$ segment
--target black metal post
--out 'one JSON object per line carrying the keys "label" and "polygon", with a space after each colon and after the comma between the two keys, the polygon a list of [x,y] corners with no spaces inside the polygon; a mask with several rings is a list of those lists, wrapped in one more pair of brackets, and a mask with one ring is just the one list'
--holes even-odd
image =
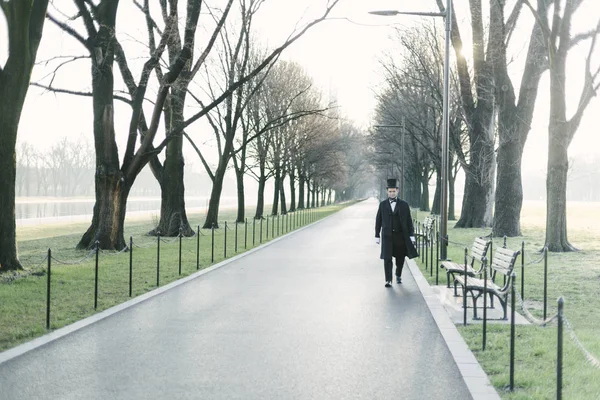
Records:
{"label": "black metal post", "polygon": [[159,287],[160,277],[160,231],[157,230],[157,269],[156,282],[156,286]]}
{"label": "black metal post", "polygon": [[482,260],[483,266],[484,291],[483,292],[483,321],[482,326],[483,330],[482,337],[482,350],[484,351],[486,350],[487,330],[487,295],[488,297],[487,290],[487,259],[485,256]]}
{"label": "black metal post", "polygon": [[254,218],[253,218],[252,235],[252,245],[254,248],[255,244],[255,223],[256,219]]}
{"label": "black metal post", "polygon": [[272,216],[272,238],[276,237],[275,236],[275,218],[276,217]]}
{"label": "black metal post", "polygon": [[200,227],[198,224],[197,231],[197,244],[196,248],[197,252],[196,262],[197,270],[199,270],[200,262],[199,263],[200,255],[200,238],[201,230],[200,232]]}
{"label": "black metal post", "polygon": [[239,252],[238,251],[238,222],[236,219],[235,226],[235,253]]}
{"label": "black metal post", "polygon": [[[428,233],[426,232],[424,232],[424,249],[425,255],[424,253],[425,263],[425,271],[427,271],[429,266],[428,264],[429,264],[428,245],[427,246],[428,236],[427,238]],[[423,255],[422,253],[422,257],[423,259]]]}
{"label": "black metal post", "polygon": [[449,241],[449,236],[447,235],[443,236],[442,235],[442,240],[440,244],[440,259],[441,259],[445,260],[447,257],[447,249]]}
{"label": "black metal post", "polygon": [[546,320],[547,314],[547,290],[548,268],[548,261],[547,256],[548,250],[545,246],[543,250],[544,254],[544,275],[543,296],[544,297],[543,304],[543,319]]}
{"label": "black metal post", "polygon": [[422,253],[422,240],[423,242],[422,235],[421,226],[419,221],[416,222],[417,228],[417,246],[419,253]]}
{"label": "black metal post", "polygon": [[129,255],[129,297],[132,297],[132,283],[133,263],[133,241],[132,236],[130,236]]}
{"label": "black metal post", "polygon": [[524,263],[525,257],[525,246],[524,241],[522,241],[521,260],[521,298],[524,302],[525,298],[524,293],[524,277],[525,261]]}
{"label": "black metal post", "polygon": [[94,309],[97,309],[98,288],[98,274],[99,254],[99,240],[94,243],[96,244],[95,265],[95,279],[94,300]]}
{"label": "black metal post", "polygon": [[224,224],[224,259],[228,258],[227,257],[227,221],[225,221]]}
{"label": "black metal post", "polygon": [[464,276],[463,297],[463,325],[466,326],[467,324],[467,293],[466,289],[468,277],[467,272],[467,258],[468,250],[466,246],[464,249]]}
{"label": "black metal post", "polygon": [[564,313],[564,298],[560,297],[558,300],[558,318],[557,341],[557,394],[556,396],[557,400],[562,400],[562,378],[563,356],[563,335]]}
{"label": "black metal post", "polygon": [[215,224],[214,221],[211,225],[211,264],[214,263],[214,245],[215,239],[214,241],[215,235]]}
{"label": "black metal post", "polygon": [[47,255],[47,281],[46,316],[46,329],[49,330],[50,328],[50,319],[51,297],[51,250],[49,247]]}
{"label": "black metal post", "polygon": [[244,244],[246,250],[247,248],[247,224],[248,226],[247,218],[245,218],[245,222],[244,237],[245,237]]}
{"label": "black metal post", "polygon": [[508,236],[504,235],[503,240],[503,248],[506,248],[507,246],[507,237]]}
{"label": "black metal post", "polygon": [[436,239],[436,285],[440,284],[439,283],[439,260],[440,240],[440,236],[436,226],[436,233],[435,231]]}
{"label": "black metal post", "polygon": [[513,270],[511,277],[511,317],[510,340],[510,392],[514,391],[514,369],[515,347],[515,299],[516,293],[515,284],[516,274]]}
{"label": "black metal post", "polygon": [[262,234],[263,224],[263,220],[262,216],[260,220],[259,235],[259,243],[262,244]]}
{"label": "black metal post", "polygon": [[430,256],[430,277],[433,277],[433,263],[434,253],[433,248],[434,238],[434,234],[433,227],[429,234],[430,248],[430,252],[429,250]]}
{"label": "black metal post", "polygon": [[180,276],[182,272],[182,229],[180,226],[179,231],[179,238],[178,265],[178,272]]}

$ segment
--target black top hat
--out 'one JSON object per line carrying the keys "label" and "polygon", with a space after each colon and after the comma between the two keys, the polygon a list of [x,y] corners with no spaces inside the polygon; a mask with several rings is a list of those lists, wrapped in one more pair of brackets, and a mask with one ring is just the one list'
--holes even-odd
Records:
{"label": "black top hat", "polygon": [[397,179],[393,178],[389,179],[387,179],[387,188],[398,188],[398,184]]}

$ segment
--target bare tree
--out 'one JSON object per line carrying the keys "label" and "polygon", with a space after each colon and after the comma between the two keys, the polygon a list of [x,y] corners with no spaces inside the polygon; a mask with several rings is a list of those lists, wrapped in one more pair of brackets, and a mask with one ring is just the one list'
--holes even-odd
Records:
{"label": "bare tree", "polygon": [[[498,50],[494,64],[498,110],[498,139],[497,158],[498,162],[493,227],[493,233],[497,236],[520,236],[520,215],[522,207],[523,195],[521,173],[521,164],[523,152],[533,116],[541,76],[548,66],[542,29],[539,24],[534,24],[529,39],[529,45],[517,99],[517,94],[508,72],[509,62],[507,58],[507,48],[518,18],[523,3],[519,1],[506,19],[504,12],[504,2],[491,2],[491,24],[492,40],[496,41]],[[538,0],[538,11],[545,15],[550,0]]]}
{"label": "bare tree", "polygon": [[0,271],[23,269],[18,259],[16,241],[15,200],[16,163],[15,158],[17,134],[22,110],[30,81],[31,72],[34,65],[42,33],[48,2],[47,0],[5,0],[0,2],[0,9],[6,19],[8,34],[8,57],[5,64],[0,66],[0,188],[0,205]]}
{"label": "bare tree", "polygon": [[[451,37],[457,63],[457,71],[461,101],[469,137],[469,163],[462,166],[465,172],[466,178],[461,215],[455,226],[459,228],[482,227],[491,226],[493,217],[494,180],[495,166],[494,139],[495,134],[494,123],[496,114],[495,99],[495,83],[493,66],[499,50],[497,41],[492,40],[496,32],[489,32],[487,44],[484,26],[482,1],[470,1],[470,8],[473,54],[472,76],[466,59],[462,53],[463,47],[460,29],[457,20],[453,18]],[[436,0],[440,10],[444,10],[443,0]]]}
{"label": "bare tree", "polygon": [[[547,47],[550,75],[550,102],[548,163],[546,184],[547,198],[546,235],[545,244],[550,252],[564,252],[577,250],[569,243],[567,236],[567,222],[566,207],[567,177],[569,165],[568,148],[579,126],[584,113],[591,100],[600,87],[600,65],[592,66],[592,59],[600,31],[600,19],[593,29],[575,36],[571,35],[571,23],[574,15],[582,3],[582,0],[565,0],[563,9],[563,2],[557,0],[553,1],[553,16],[547,14],[545,4],[539,0],[537,10],[533,8],[529,1],[524,0],[525,4],[532,10],[537,22],[541,27]],[[571,118],[567,118],[567,102],[566,98],[567,78],[567,63],[569,52],[578,42],[589,40],[589,50],[585,60],[583,74],[584,80],[577,108]]]}
{"label": "bare tree", "polygon": [[[172,132],[172,128],[185,123],[184,111],[186,99],[190,85],[205,62],[229,14],[234,1],[227,0],[223,11],[220,16],[214,15],[216,25],[206,46],[195,61],[192,53],[189,60],[184,66],[178,77],[170,87],[163,112],[168,141],[163,164],[156,155],[150,160],[150,167],[161,188],[161,207],[159,225],[149,233],[151,234],[158,232],[165,236],[174,236],[180,233],[186,236],[194,235],[194,231],[189,224],[185,207],[184,167],[185,163],[183,155],[183,135]],[[172,28],[167,46],[169,65],[173,65],[177,60],[183,49],[186,40],[191,41],[190,49],[194,49],[196,26],[187,26],[183,38],[176,23]],[[150,51],[150,57],[156,50],[156,35],[161,36],[162,31],[152,15],[149,0],[144,0],[144,5],[135,2],[145,15],[148,34],[148,47]],[[179,0],[171,0],[168,5],[166,1],[160,1],[160,8],[164,29],[170,25],[170,20],[174,14],[178,18]],[[133,97],[137,88],[128,71],[127,61],[123,51],[119,48],[117,60],[132,97]],[[155,66],[157,76],[162,80],[165,73],[160,63]]]}
{"label": "bare tree", "polygon": [[[172,32],[178,24],[177,10],[172,8],[168,24],[164,30],[160,42],[149,59],[145,62],[131,101],[132,111],[127,144],[122,165],[119,160],[114,128],[114,88],[113,65],[118,48],[115,29],[118,1],[102,0],[97,4],[92,1],[74,0],[79,13],[72,19],[81,19],[85,27],[87,39],[67,23],[59,21],[55,16],[49,16],[50,20],[81,43],[89,51],[92,62],[92,92],[94,112],[94,132],[96,155],[96,201],[91,225],[81,239],[77,248],[89,248],[97,244],[104,249],[122,249],[126,247],[123,232],[128,196],[135,179],[145,165],[166,146],[167,139],[155,148],[153,142],[158,130],[162,110],[170,88],[191,58],[194,35],[200,12],[201,2],[189,0],[187,10],[184,44],[177,58],[170,65],[168,72],[161,78],[150,123],[146,125],[142,107],[151,73],[159,62]],[[131,91],[131,82],[126,78],[128,85]],[[141,141],[137,147],[138,135]]]}
{"label": "bare tree", "polygon": [[[203,227],[218,226],[219,201],[222,188],[223,177],[233,154],[237,151],[234,147],[236,135],[241,124],[241,112],[246,105],[242,97],[243,92],[240,87],[261,73],[264,69],[268,69],[279,57],[283,51],[297,40],[312,27],[326,18],[339,0],[328,0],[325,9],[320,17],[311,21],[302,28],[294,31],[283,44],[274,50],[257,66],[251,70],[247,69],[250,53],[250,34],[251,18],[263,2],[258,0],[241,0],[242,17],[238,35],[235,41],[225,33],[224,47],[226,51],[221,54],[225,72],[223,87],[227,89],[220,95],[214,89],[214,83],[210,85],[211,103],[205,107],[200,101],[203,110],[187,120],[186,124],[191,123],[203,116],[207,116],[215,134],[218,150],[218,160],[216,170],[212,171],[197,145],[193,146],[214,183],[213,184],[207,217]],[[212,116],[208,116],[208,112],[221,103],[225,104],[221,110],[215,109]],[[218,127],[219,119],[224,119],[224,125]],[[174,129],[176,133],[183,129],[183,125]],[[255,139],[252,137],[247,139],[246,144]]]}

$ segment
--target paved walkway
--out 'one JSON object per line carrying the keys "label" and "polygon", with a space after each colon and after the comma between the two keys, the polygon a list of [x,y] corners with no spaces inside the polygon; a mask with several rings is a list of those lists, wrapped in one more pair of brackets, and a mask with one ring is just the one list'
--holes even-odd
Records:
{"label": "paved walkway", "polygon": [[[473,357],[432,294],[428,293],[417,268],[405,268],[403,284],[385,288],[382,262],[373,239],[377,202],[369,200],[345,209],[328,218],[221,265],[168,286],[0,355],[0,397],[7,400],[28,399],[422,399],[450,399],[495,398]],[[463,377],[477,376],[476,384],[467,386]]]}

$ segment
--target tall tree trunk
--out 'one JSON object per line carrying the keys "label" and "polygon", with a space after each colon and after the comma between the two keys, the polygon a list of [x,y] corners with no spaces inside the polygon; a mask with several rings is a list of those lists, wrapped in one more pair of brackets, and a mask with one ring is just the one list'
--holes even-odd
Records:
{"label": "tall tree trunk", "polygon": [[448,206],[448,220],[456,220],[455,211],[455,188],[456,174],[454,174],[450,173],[448,177],[448,189],[449,193]]}
{"label": "tall tree trunk", "polygon": [[460,219],[456,223],[455,227],[466,228],[480,228],[492,226],[491,207],[493,203],[493,177],[495,162],[493,140],[491,135],[493,122],[493,110],[487,109],[481,104],[478,109],[477,123],[473,129],[470,151],[470,163],[467,171]]}
{"label": "tall tree trunk", "polygon": [[440,215],[440,211],[441,205],[440,206],[441,194],[441,172],[440,170],[436,168],[436,184],[435,188],[434,197],[431,209],[431,214]]}
{"label": "tall tree trunk", "polygon": [[306,179],[306,188],[307,186],[306,193],[306,209],[311,208],[311,192],[310,179]]}
{"label": "tall tree trunk", "polygon": [[272,208],[271,215],[277,215],[279,210],[279,192],[281,183],[280,180],[280,169],[278,168],[277,167],[274,176],[274,195]]}
{"label": "tall tree trunk", "polygon": [[91,71],[92,79],[93,107],[94,120],[93,127],[96,156],[95,189],[95,203],[91,225],[84,234],[77,246],[78,249],[92,248],[98,240],[102,249],[122,250],[126,247],[123,233],[124,213],[125,207],[120,207],[120,203],[126,203],[130,188],[133,182],[126,182],[121,170],[115,137],[113,96],[114,82],[113,73],[115,24],[118,1],[110,4],[98,14],[99,28],[97,35],[93,38],[92,65]]}
{"label": "tall tree trunk", "polygon": [[[161,190],[161,211],[159,223],[156,229],[160,230],[160,234],[164,236],[178,236],[180,229],[184,236],[193,236],[194,232],[189,223],[186,212],[185,201],[184,167],[185,163],[182,151],[183,143],[183,135],[175,135],[167,145],[164,165],[161,172],[159,182]],[[172,87],[171,92],[170,103],[171,117],[166,119],[169,125],[176,126],[184,122],[184,107],[186,91]]]}
{"label": "tall tree trunk", "polygon": [[568,242],[567,235],[566,196],[568,165],[568,149],[572,136],[569,130],[570,121],[566,119],[566,100],[565,96],[566,76],[566,53],[560,53],[556,57],[565,57],[561,60],[555,59],[550,68],[550,88],[551,92],[550,107],[549,140],[548,162],[546,188],[547,192],[546,237],[545,244],[549,251],[558,252],[575,251],[576,249]]}
{"label": "tall tree trunk", "polygon": [[258,182],[257,204],[256,208],[256,212],[254,218],[257,219],[262,219],[264,212],[264,194],[266,182],[266,179],[264,166],[262,166],[260,170],[260,174]]}
{"label": "tall tree trunk", "polygon": [[422,190],[420,208],[421,211],[430,211],[429,202],[429,185],[428,178],[429,174],[427,169],[424,169],[422,174],[421,177],[421,186]]}
{"label": "tall tree trunk", "polygon": [[295,177],[293,173],[289,175],[290,193],[290,206],[289,211],[293,213],[296,209],[296,202],[295,198],[296,198]]}
{"label": "tall tree trunk", "polygon": [[285,192],[285,188],[283,179],[282,179],[279,186],[280,190],[279,189],[280,195],[280,199],[281,205],[280,203],[281,210],[281,214],[287,214],[287,202]]}
{"label": "tall tree trunk", "polygon": [[29,73],[22,71],[22,76],[14,75],[8,78],[4,73],[0,73],[0,188],[0,235],[0,271],[23,269],[18,260],[16,240],[15,205],[16,154],[16,141],[19,121],[29,81]]}
{"label": "tall tree trunk", "polygon": [[15,210],[16,152],[16,143],[19,123],[25,98],[29,87],[31,73],[35,60],[43,29],[48,1],[28,1],[23,0],[3,3],[8,33],[8,56],[4,68],[0,68],[0,225],[0,271],[23,269],[17,255]]}
{"label": "tall tree trunk", "polygon": [[[209,203],[209,207],[203,228],[206,229],[210,229],[214,225],[215,229],[219,227],[218,220],[220,204],[220,200],[222,193],[224,178],[229,161],[229,157],[223,156],[220,159],[219,164],[215,172]],[[231,150],[230,146],[225,146],[223,154],[230,154]]]}
{"label": "tall tree trunk", "polygon": [[304,184],[305,180],[303,175],[299,175],[298,203],[298,209],[303,209],[305,208],[304,203],[304,193],[305,195],[304,188]]}
{"label": "tall tree trunk", "polygon": [[96,201],[94,208],[92,223],[81,239],[78,245],[78,249],[89,249],[95,246],[96,240],[101,249],[122,251],[127,245],[124,239],[124,222],[126,214],[127,199],[131,188],[116,175],[101,175],[96,174]]}
{"label": "tall tree trunk", "polygon": [[235,172],[236,176],[237,198],[238,205],[237,206],[237,213],[236,222],[243,222],[245,219],[245,202],[244,179],[244,167],[242,166],[239,168],[236,167]]}
{"label": "tall tree trunk", "polygon": [[[453,18],[452,27],[452,44],[455,51],[462,109],[465,115],[469,134],[469,165],[465,167],[466,180],[465,184],[461,215],[455,226],[459,228],[484,227],[491,227],[494,189],[494,168],[495,164],[494,141],[495,101],[495,84],[493,66],[497,59],[498,50],[496,41],[488,39],[486,52],[486,37],[484,27],[481,1],[470,1],[471,26],[473,45],[473,80],[470,75],[471,71],[462,52],[463,45],[457,20]],[[442,0],[435,0],[441,10],[445,8]]]}
{"label": "tall tree trunk", "polygon": [[[518,103],[515,103],[515,93],[507,70],[506,49],[503,43],[501,59],[495,66],[498,85],[497,95],[499,111],[498,120],[499,124],[498,129],[499,144],[497,152],[498,162],[493,227],[493,235],[498,236],[520,236],[520,217],[523,199],[521,165],[524,148],[531,124],[541,76],[546,67],[544,37],[540,25],[536,23],[533,28],[521,84]],[[503,25],[503,14],[498,16],[498,21]],[[538,2],[538,7],[546,7],[545,2]]]}
{"label": "tall tree trunk", "polygon": [[550,126],[550,138],[548,158],[547,187],[547,194],[546,233],[546,245],[549,251],[558,252],[572,251],[576,250],[569,242],[567,238],[566,192],[567,186],[568,158],[568,147],[562,139],[565,135],[558,122],[556,127]]}

